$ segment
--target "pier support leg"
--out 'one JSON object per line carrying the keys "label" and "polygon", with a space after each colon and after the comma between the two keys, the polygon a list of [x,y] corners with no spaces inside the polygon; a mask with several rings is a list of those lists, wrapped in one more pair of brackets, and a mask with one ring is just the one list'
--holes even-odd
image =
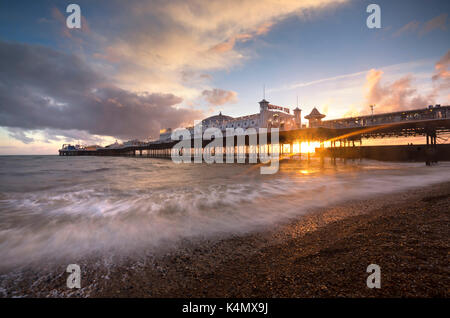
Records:
{"label": "pier support leg", "polygon": [[433,163],[437,163],[437,158],[436,160],[437,154],[437,137],[436,130],[429,127],[426,131],[426,147],[425,151],[426,161],[426,165],[429,166]]}
{"label": "pier support leg", "polygon": [[310,142],[308,139],[308,150],[307,157],[308,163],[310,160],[310,153],[311,155],[310,146]]}
{"label": "pier support leg", "polygon": [[324,166],[324,158],[325,154],[324,141],[320,141],[320,164],[322,169]]}

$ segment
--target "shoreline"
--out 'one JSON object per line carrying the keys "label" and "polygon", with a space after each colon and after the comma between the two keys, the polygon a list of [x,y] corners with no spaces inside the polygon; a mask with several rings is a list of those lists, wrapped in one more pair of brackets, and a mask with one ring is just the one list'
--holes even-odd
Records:
{"label": "shoreline", "polygon": [[[3,297],[21,296],[30,297],[361,297],[449,297],[450,276],[449,261],[450,239],[450,182],[430,185],[423,189],[416,189],[385,195],[378,195],[369,199],[354,200],[306,214],[284,225],[276,225],[271,229],[227,238],[184,242],[180,247],[152,256],[144,256],[138,259],[132,257],[114,266],[89,266],[89,261],[82,268],[82,289],[69,291],[65,286],[66,275],[64,266],[51,270],[43,279],[36,279],[40,273],[34,272],[25,273],[21,282],[13,285],[1,283]],[[369,289],[366,285],[366,267],[373,262],[381,267],[381,289]]]}

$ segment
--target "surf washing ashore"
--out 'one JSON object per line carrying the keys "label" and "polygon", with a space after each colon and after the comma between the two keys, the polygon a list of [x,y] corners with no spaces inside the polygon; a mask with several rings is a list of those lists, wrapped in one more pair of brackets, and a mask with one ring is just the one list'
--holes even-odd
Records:
{"label": "surf washing ashore", "polygon": [[[334,165],[327,161],[322,167],[318,160],[281,162],[279,173],[264,176],[252,165],[175,164],[169,160],[116,157],[2,156],[0,160],[0,256],[0,296],[7,297],[252,297],[428,296],[448,297],[449,276],[448,265],[450,206],[450,162],[442,162],[429,168],[420,163],[396,163],[369,161],[339,161]],[[366,287],[367,266],[373,263],[381,267],[381,289],[370,289]],[[81,269],[81,289],[69,289],[66,285],[68,264],[79,264]]]}

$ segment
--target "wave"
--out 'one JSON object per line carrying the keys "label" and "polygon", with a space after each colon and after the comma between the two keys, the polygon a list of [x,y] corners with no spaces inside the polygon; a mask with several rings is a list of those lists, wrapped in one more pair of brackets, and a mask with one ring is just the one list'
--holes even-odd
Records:
{"label": "wave", "polygon": [[[277,176],[265,176],[245,165],[237,166],[178,165],[168,162],[160,164],[170,168],[163,171],[149,163],[144,163],[141,170],[129,171],[125,166],[97,167],[94,171],[117,171],[99,180],[83,175],[81,165],[74,177],[78,182],[69,184],[53,178],[54,187],[46,190],[0,192],[0,268],[34,263],[44,260],[68,258],[74,259],[88,255],[125,254],[144,249],[158,249],[173,245],[180,241],[246,233],[288,221],[317,208],[329,206],[347,200],[366,198],[378,194],[389,193],[450,180],[450,166],[423,167],[417,164],[381,164],[370,162],[342,167],[329,167],[325,169],[315,166],[286,165]],[[66,186],[57,187],[59,181]]]}

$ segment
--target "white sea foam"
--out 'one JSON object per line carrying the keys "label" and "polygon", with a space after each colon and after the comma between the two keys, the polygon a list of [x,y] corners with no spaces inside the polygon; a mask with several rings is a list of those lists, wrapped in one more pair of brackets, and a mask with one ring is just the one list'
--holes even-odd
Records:
{"label": "white sea foam", "polygon": [[[334,166],[327,164],[323,170],[317,162],[282,165],[281,170],[277,175],[269,176],[260,175],[258,170],[249,165],[176,165],[168,161],[148,159],[136,160],[128,158],[72,158],[64,160],[60,158],[48,157],[40,161],[39,166],[28,165],[26,160],[4,162],[0,171],[3,179],[12,183],[0,185],[0,267],[9,267],[47,260],[65,258],[75,259],[93,254],[97,255],[111,253],[125,254],[142,249],[153,249],[200,237],[208,238],[249,232],[292,219],[316,208],[332,205],[340,201],[367,197],[372,195],[393,192],[450,180],[450,166],[447,162],[430,168],[419,163],[397,164],[366,161]],[[24,173],[20,176],[16,175],[17,170]],[[26,175],[30,169],[34,174]]]}

